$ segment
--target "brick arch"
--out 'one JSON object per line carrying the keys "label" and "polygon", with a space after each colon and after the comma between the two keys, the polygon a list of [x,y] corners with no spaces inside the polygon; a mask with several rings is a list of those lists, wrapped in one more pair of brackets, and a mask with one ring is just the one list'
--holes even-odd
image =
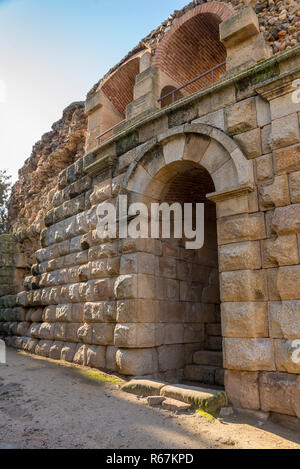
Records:
{"label": "brick arch", "polygon": [[197,167],[201,166],[207,170],[213,181],[217,193],[228,192],[247,187],[252,188],[254,184],[253,169],[252,161],[248,160],[234,141],[223,132],[211,126],[204,124],[187,124],[170,130],[158,136],[155,142],[143,149],[128,169],[122,184],[121,192],[131,192],[153,198],[163,190],[166,183],[180,167],[193,165]]}
{"label": "brick arch", "polygon": [[129,60],[123,65],[114,72],[104,83],[101,87],[101,89],[116,109],[120,112],[123,117],[125,117],[126,111],[126,106],[133,101],[134,97],[133,93],[134,89],[136,76],[139,72],[140,62],[140,57],[136,57]]}
{"label": "brick arch", "polygon": [[[234,10],[232,6],[221,2],[214,1],[212,2],[199,5],[176,20],[161,42],[154,56],[154,64],[180,86],[188,82],[194,78],[226,60],[226,49],[219,39],[219,24],[234,15]],[[201,81],[189,86],[185,91],[188,94],[193,92],[199,89],[199,85],[208,86],[207,77]],[[225,66],[216,73],[216,79],[218,79],[218,74],[225,72]]]}

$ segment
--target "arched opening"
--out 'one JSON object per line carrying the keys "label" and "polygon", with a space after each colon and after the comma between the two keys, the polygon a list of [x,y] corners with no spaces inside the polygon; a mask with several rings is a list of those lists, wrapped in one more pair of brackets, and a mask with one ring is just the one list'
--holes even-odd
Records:
{"label": "arched opening", "polygon": [[[206,194],[214,192],[215,188],[212,178],[206,169],[191,161],[177,161],[166,166],[155,176],[157,181],[161,176],[167,181],[160,195],[155,197],[161,203],[179,203],[184,214],[184,204],[193,204],[193,228],[196,228],[195,212],[196,204],[204,203],[204,246],[200,249],[186,249],[187,240],[184,229],[182,238],[175,238],[173,229],[170,238],[160,238],[162,249],[156,260],[156,297],[159,302],[158,307],[158,321],[161,325],[160,331],[163,343],[158,349],[158,368],[163,378],[178,380],[184,382],[212,386],[223,386],[224,381],[221,328],[217,238],[216,209],[215,204],[206,198]],[[174,215],[170,225],[174,226]]]}
{"label": "arched opening", "polygon": [[164,87],[161,92],[160,99],[161,97],[161,108],[163,108],[182,98],[183,94],[173,86],[168,85]]}
{"label": "arched opening", "polygon": [[219,38],[219,26],[222,21],[233,15],[232,12],[226,5],[218,3],[216,8],[216,1],[210,4],[201,5],[182,17],[175,23],[162,41],[156,52],[154,59],[154,64],[168,76],[177,83],[179,87],[188,85],[180,91],[184,95],[189,95],[220,80],[221,75],[226,71],[226,50]]}

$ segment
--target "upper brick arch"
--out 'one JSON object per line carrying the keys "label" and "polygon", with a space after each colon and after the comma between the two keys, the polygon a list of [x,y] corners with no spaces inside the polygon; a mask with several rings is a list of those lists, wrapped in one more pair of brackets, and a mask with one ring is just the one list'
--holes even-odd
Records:
{"label": "upper brick arch", "polygon": [[[161,42],[154,56],[154,64],[171,78],[177,82],[179,86],[184,84],[215,66],[225,61],[226,57],[226,51],[224,46],[219,39],[219,27],[220,23],[234,15],[234,10],[231,5],[214,1],[206,4],[199,5],[176,20]],[[210,83],[205,82],[206,78],[201,81],[194,84],[185,89],[186,95],[199,89],[199,84],[204,86]],[[218,73],[225,72],[225,66],[223,71],[222,68]]]}
{"label": "upper brick arch", "polygon": [[[205,124],[188,124],[180,126],[158,136],[156,141],[144,147],[128,169],[122,183],[121,192],[133,192],[143,195],[154,197],[156,192],[160,192],[168,178],[168,166],[172,164],[176,171],[176,162],[198,165],[206,169],[212,178],[217,192],[225,192],[235,190],[244,187],[252,187],[254,182],[252,162],[246,158],[235,142],[222,131]],[[165,175],[160,171],[166,168]]]}
{"label": "upper brick arch", "polygon": [[102,84],[101,89],[110,101],[123,117],[125,117],[126,110],[126,106],[133,101],[133,93],[135,82],[136,76],[139,72],[140,62],[140,57],[136,56],[128,61],[118,69]]}

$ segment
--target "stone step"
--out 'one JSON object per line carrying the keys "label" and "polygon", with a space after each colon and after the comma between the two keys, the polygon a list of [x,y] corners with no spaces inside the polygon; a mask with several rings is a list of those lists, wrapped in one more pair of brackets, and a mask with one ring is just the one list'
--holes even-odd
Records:
{"label": "stone step", "polygon": [[122,391],[139,395],[144,397],[151,396],[157,397],[161,396],[166,399],[168,398],[183,402],[191,405],[195,408],[201,408],[209,412],[213,412],[227,405],[227,398],[225,392],[221,390],[191,386],[180,384],[171,385],[153,380],[139,378],[135,378],[121,386]]}
{"label": "stone step", "polygon": [[205,384],[223,386],[224,384],[224,370],[220,367],[208,365],[187,365],[184,369],[184,377],[186,380],[195,381]]}
{"label": "stone step", "polygon": [[209,365],[213,366],[222,367],[223,365],[223,356],[222,352],[216,351],[202,350],[204,351],[198,351],[194,353],[193,358],[193,363],[199,365]]}

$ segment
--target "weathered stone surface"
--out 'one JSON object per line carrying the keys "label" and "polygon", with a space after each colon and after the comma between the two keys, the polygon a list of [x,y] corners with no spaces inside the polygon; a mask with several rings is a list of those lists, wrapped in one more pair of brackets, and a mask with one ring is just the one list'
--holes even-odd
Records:
{"label": "weathered stone surface", "polygon": [[300,374],[300,361],[299,357],[300,353],[300,339],[297,341],[275,339],[274,341],[275,357],[276,368],[278,371],[297,374]]}
{"label": "weathered stone surface", "polygon": [[300,233],[300,204],[294,204],[296,205],[291,205],[287,207],[276,208],[274,215],[272,219],[272,231],[279,235],[283,235],[291,233]]}
{"label": "weathered stone surface", "polygon": [[242,215],[218,220],[218,240],[219,244],[227,244],[241,241],[262,239],[266,237],[265,226],[265,222],[264,217],[262,213],[258,213],[256,214]]}
{"label": "weathered stone surface", "polygon": [[87,355],[86,360],[86,365],[94,368],[105,369],[106,367],[106,347],[100,346],[88,346],[86,351]]}
{"label": "weathered stone surface", "polygon": [[297,237],[294,233],[290,235],[280,236],[274,239],[270,239],[262,241],[262,249],[263,267],[268,268],[279,266],[298,264],[299,262],[299,253]]}
{"label": "weathered stone surface", "polygon": [[191,407],[191,405],[174,399],[166,398],[162,403],[162,407],[167,410],[175,411],[179,412],[183,412],[189,410]]}
{"label": "weathered stone surface", "polygon": [[282,301],[278,302],[269,302],[269,317],[270,337],[275,338],[294,339],[298,339],[300,336],[300,301]]}
{"label": "weathered stone surface", "polygon": [[228,399],[228,400],[234,407],[238,408],[242,408],[254,410],[260,410],[259,382],[259,372],[249,372],[226,370],[225,373],[225,387]]}
{"label": "weathered stone surface", "polygon": [[253,129],[257,127],[257,122],[256,109],[255,98],[250,98],[240,102],[232,106],[226,110],[226,117],[227,131],[231,134],[236,134],[247,131]]}
{"label": "weathered stone surface", "polygon": [[161,405],[164,401],[166,398],[162,396],[149,396],[147,399],[148,405],[152,407]]}
{"label": "weathered stone surface", "polygon": [[300,144],[295,145],[282,149],[274,151],[275,159],[275,172],[278,174],[284,173],[288,173],[294,171],[300,170]]}
{"label": "weathered stone surface", "polygon": [[[155,396],[156,399],[159,395],[161,390],[166,384],[158,381],[144,379],[133,379],[126,383],[121,386],[122,391],[145,397],[150,396]],[[164,397],[160,396],[161,401],[162,403],[163,398]],[[153,404],[156,405],[158,404]]]}
{"label": "weathered stone surface", "polygon": [[260,245],[259,241],[254,241],[252,242],[247,242],[230,244],[224,245],[220,247],[219,256],[219,268],[220,272],[229,271],[251,269],[261,269],[261,262]]}
{"label": "weathered stone surface", "polygon": [[253,338],[259,338],[268,337],[268,324],[267,303],[263,302],[235,302],[231,303],[224,303],[221,305],[222,323],[222,336],[230,338],[240,338],[244,337]]}
{"label": "weathered stone surface", "polygon": [[256,339],[224,338],[224,361],[225,367],[231,370],[252,371],[257,371],[262,370],[271,371],[275,370],[275,363],[273,341],[269,339]]}
{"label": "weathered stone surface", "polygon": [[297,112],[280,118],[272,121],[272,148],[275,149],[289,146],[299,142],[300,139],[299,124]]}
{"label": "weathered stone surface", "polygon": [[162,388],[160,393],[163,397],[174,399],[190,404],[194,407],[199,408],[199,407],[209,412],[212,412],[217,410],[221,407],[227,404],[226,396],[224,392],[208,389],[204,389],[199,387],[195,387],[182,385],[169,385]]}
{"label": "weathered stone surface", "polygon": [[221,298],[222,302],[231,302],[238,301],[236,302],[253,301],[263,301],[268,298],[267,285],[267,276],[265,270],[240,270],[242,271],[224,272],[220,275],[221,281]]}
{"label": "weathered stone surface", "polygon": [[296,415],[295,396],[299,386],[297,382],[297,376],[285,373],[277,373],[262,373],[260,376],[260,381],[259,385],[260,387],[261,409],[266,412],[270,411],[294,416]]}
{"label": "weathered stone surface", "polygon": [[268,270],[268,283],[270,294],[270,300],[295,300],[300,299],[300,267],[298,264],[297,266],[283,267],[276,269],[272,269]]}
{"label": "weathered stone surface", "polygon": [[291,202],[295,204],[300,202],[300,171],[296,171],[298,172],[291,173],[289,176],[289,185],[291,198]]}
{"label": "weathered stone surface", "polygon": [[271,209],[277,207],[285,206],[290,204],[290,199],[289,192],[288,179],[286,175],[276,176],[272,184],[262,186],[259,190],[260,199],[260,203],[262,210]]}
{"label": "weathered stone surface", "polygon": [[234,140],[236,141],[244,153],[249,159],[256,158],[262,155],[261,131],[259,128],[258,128],[243,133],[235,136]]}
{"label": "weathered stone surface", "polygon": [[134,376],[151,374],[155,371],[154,368],[154,351],[151,349],[118,349],[116,356],[116,360],[118,369],[121,374]]}
{"label": "weathered stone surface", "polygon": [[256,179],[258,183],[262,183],[266,181],[271,180],[273,177],[273,165],[272,156],[270,153],[269,155],[265,155],[255,159],[256,175]]}
{"label": "weathered stone surface", "polygon": [[118,347],[131,348],[139,348],[154,347],[156,344],[156,336],[155,338],[156,324],[143,324],[135,323],[133,324],[119,324],[115,327],[114,338],[114,345]]}

